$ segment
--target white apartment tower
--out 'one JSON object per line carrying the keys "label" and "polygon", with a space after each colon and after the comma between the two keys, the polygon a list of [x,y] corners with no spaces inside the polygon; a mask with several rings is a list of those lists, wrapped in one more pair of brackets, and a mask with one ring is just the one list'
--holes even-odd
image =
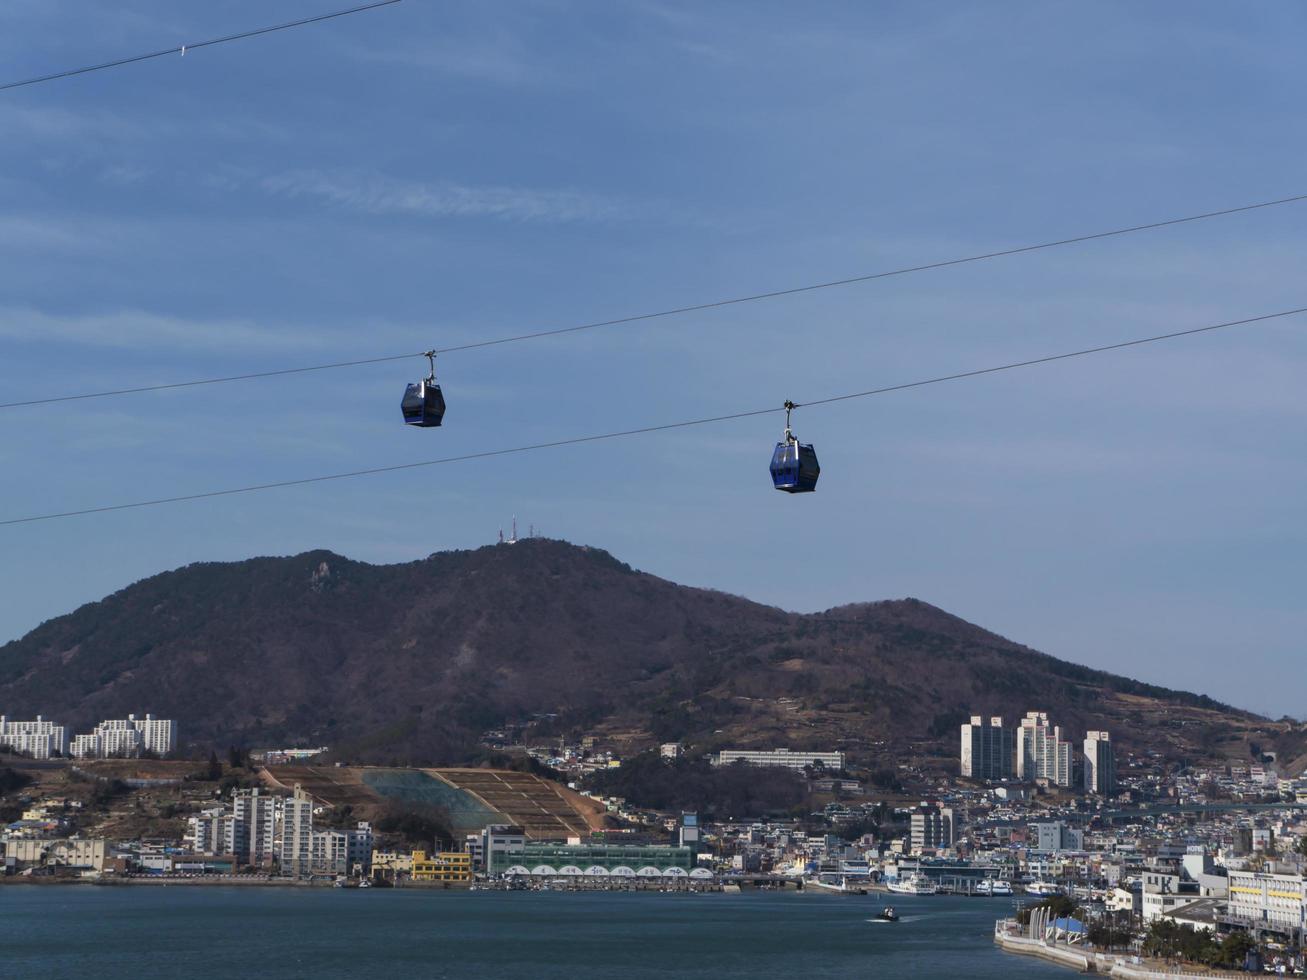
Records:
{"label": "white apartment tower", "polygon": [[310,869],[314,836],[313,825],[313,802],[296,783],[293,796],[282,801],[281,823],[278,838],[278,858],[282,872],[298,876]]}
{"label": "white apartment tower", "polygon": [[1014,741],[1011,730],[1004,728],[1003,719],[997,716],[991,717],[986,724],[982,716],[972,716],[970,722],[961,726],[960,774],[964,777],[987,780],[997,780],[1010,778],[1014,775],[1013,762]]}
{"label": "white apartment tower", "polygon": [[357,829],[345,831],[339,830],[316,831],[312,833],[311,867],[315,873],[368,875],[371,868],[374,839],[369,822],[358,822]]}
{"label": "white apartment tower", "polygon": [[148,713],[142,719],[130,713],[127,718],[103,721],[90,733],[76,736],[72,745],[72,755],[77,758],[136,757],[144,750],[163,756],[172,752],[176,745],[176,721],[157,718]]}
{"label": "white apartment tower", "polygon": [[1084,759],[1084,788],[1087,793],[1108,797],[1115,795],[1115,770],[1113,746],[1107,731],[1089,731],[1083,743]]}
{"label": "white apartment tower", "polygon": [[47,759],[59,755],[67,755],[69,747],[65,728],[38,715],[35,721],[12,721],[0,713],[0,748],[29,755],[37,759]]}
{"label": "white apartment tower", "polygon": [[1058,786],[1069,787],[1071,783],[1071,746],[1069,741],[1063,740],[1060,726],[1050,726],[1048,716],[1045,712],[1031,711],[1021,721],[1016,741],[1016,766],[1018,778],[1030,781],[1042,778]]}
{"label": "white apartment tower", "polygon": [[235,855],[239,861],[251,864],[263,864],[274,855],[277,810],[275,797],[262,794],[258,788],[234,794],[232,818],[227,826],[226,852]]}
{"label": "white apartment tower", "polygon": [[218,855],[228,852],[232,818],[222,807],[209,808],[200,814],[189,817],[189,831],[187,838],[194,853],[205,855]]}
{"label": "white apartment tower", "polygon": [[176,724],[175,720],[157,719],[147,712],[143,720],[129,713],[128,719],[137,729],[141,737],[142,748],[162,756],[168,755],[176,748]]}

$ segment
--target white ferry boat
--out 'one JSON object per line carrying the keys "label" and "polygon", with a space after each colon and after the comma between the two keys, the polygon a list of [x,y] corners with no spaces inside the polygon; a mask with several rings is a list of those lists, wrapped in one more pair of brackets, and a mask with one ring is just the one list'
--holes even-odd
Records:
{"label": "white ferry boat", "polygon": [[895,879],[887,883],[888,890],[895,893],[917,895],[931,895],[937,893],[937,884],[921,873],[914,873],[904,880]]}
{"label": "white ferry boat", "polygon": [[1014,894],[1011,883],[1002,879],[984,879],[976,884],[973,894],[989,897],[1008,897]]}
{"label": "white ferry boat", "polygon": [[1062,890],[1060,886],[1052,882],[1039,880],[1028,883],[1025,887],[1026,894],[1038,896],[1049,896],[1061,894]]}

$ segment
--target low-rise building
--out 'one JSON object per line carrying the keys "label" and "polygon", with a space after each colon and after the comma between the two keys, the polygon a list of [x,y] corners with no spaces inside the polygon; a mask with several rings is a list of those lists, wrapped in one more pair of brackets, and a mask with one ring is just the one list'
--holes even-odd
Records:
{"label": "low-rise building", "polygon": [[372,856],[371,868],[372,874],[393,878],[402,874],[410,874],[412,870],[412,852],[408,853],[385,851],[375,851]]}
{"label": "low-rise building", "polygon": [[1142,894],[1141,890],[1119,887],[1115,887],[1105,895],[1105,907],[1108,912],[1122,912],[1137,916],[1142,910]]}
{"label": "low-rise building", "polygon": [[689,874],[695,866],[692,848],[686,847],[591,844],[527,844],[517,851],[500,851],[490,855],[489,874],[494,875],[549,877],[561,876],[676,877]]}
{"label": "low-rise building", "polygon": [[69,838],[59,840],[43,839],[11,839],[4,843],[5,860],[12,860],[18,868],[37,866],[58,867],[73,869],[101,871],[109,858],[108,841],[104,839]]}
{"label": "low-rise building", "polygon": [[467,850],[472,856],[474,869],[483,872],[487,871],[491,863],[490,856],[496,853],[521,850],[526,844],[525,832],[521,827],[503,824],[494,824],[486,827],[478,834],[468,835]]}
{"label": "low-rise building", "polygon": [[1228,876],[1228,912],[1234,918],[1266,928],[1289,931],[1302,929],[1307,918],[1307,878],[1299,874],[1285,874],[1231,870]]}
{"label": "low-rise building", "polygon": [[1156,871],[1148,871],[1143,875],[1142,900],[1141,911],[1143,922],[1147,924],[1184,906],[1193,903],[1200,897],[1198,883],[1186,880],[1179,874]]}
{"label": "low-rise building", "polygon": [[775,766],[798,769],[820,766],[828,770],[843,770],[846,758],[842,752],[801,751],[793,752],[787,748],[775,748],[766,750],[724,749],[716,753],[712,759],[713,765],[728,765],[738,762],[760,766]]}
{"label": "low-rise building", "polygon": [[1081,851],[1084,847],[1083,830],[1070,827],[1061,821],[1033,823],[1034,834],[1031,843],[1033,850],[1043,853],[1055,853],[1065,851]]}
{"label": "low-rise building", "polygon": [[473,880],[472,855],[466,852],[440,852],[429,856],[425,851],[417,850],[412,853],[411,862],[411,878],[415,881],[449,881],[464,882]]}

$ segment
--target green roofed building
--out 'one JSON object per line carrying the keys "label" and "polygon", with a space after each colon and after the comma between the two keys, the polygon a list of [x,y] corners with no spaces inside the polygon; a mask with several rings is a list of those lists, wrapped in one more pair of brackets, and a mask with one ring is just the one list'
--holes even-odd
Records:
{"label": "green roofed building", "polygon": [[511,877],[698,878],[712,877],[709,870],[696,867],[691,848],[667,846],[526,844],[522,849],[493,852],[489,869],[490,875]]}

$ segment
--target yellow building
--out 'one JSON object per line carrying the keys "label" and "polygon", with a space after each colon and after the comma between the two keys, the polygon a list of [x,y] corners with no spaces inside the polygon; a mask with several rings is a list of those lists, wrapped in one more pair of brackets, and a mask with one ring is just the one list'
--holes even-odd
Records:
{"label": "yellow building", "polygon": [[473,880],[472,865],[472,854],[465,852],[443,852],[428,856],[425,851],[413,851],[411,861],[411,876],[414,881],[452,881],[465,882]]}

